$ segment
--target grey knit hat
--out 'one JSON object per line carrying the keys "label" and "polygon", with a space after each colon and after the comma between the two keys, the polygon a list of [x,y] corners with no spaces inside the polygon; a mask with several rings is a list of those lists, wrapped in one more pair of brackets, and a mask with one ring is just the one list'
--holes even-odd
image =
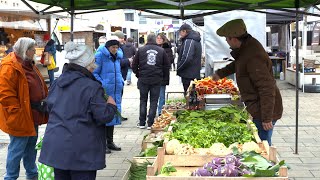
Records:
{"label": "grey knit hat", "polygon": [[66,49],[66,54],[65,58],[69,60],[70,63],[74,63],[79,65],[83,67],[87,67],[90,63],[92,63],[94,59],[94,55],[93,50],[89,47],[85,45],[81,45],[75,44],[76,43],[69,41],[71,42],[66,43],[64,47],[65,51]]}

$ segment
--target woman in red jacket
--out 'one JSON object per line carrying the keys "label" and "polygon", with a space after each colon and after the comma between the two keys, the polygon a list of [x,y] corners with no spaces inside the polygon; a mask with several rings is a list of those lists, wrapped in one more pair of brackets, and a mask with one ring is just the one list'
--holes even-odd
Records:
{"label": "woman in red jacket", "polygon": [[38,127],[39,125],[47,123],[48,119],[43,105],[42,100],[46,98],[48,91],[42,76],[35,65],[33,60],[35,52],[35,42],[32,38],[22,37],[13,45],[13,51],[9,54],[1,61],[0,74],[0,129],[10,135],[10,142],[8,149],[5,180],[17,179],[19,176],[20,162],[23,158],[23,163],[26,170],[26,179],[37,179],[38,174],[36,165],[35,163],[37,151],[34,149],[37,141]]}

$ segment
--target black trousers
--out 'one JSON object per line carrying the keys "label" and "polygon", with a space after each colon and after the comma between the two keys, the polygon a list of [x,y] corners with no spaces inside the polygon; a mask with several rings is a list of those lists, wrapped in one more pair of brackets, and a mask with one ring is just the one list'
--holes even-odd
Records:
{"label": "black trousers", "polygon": [[147,105],[148,95],[150,95],[150,104],[148,118],[148,125],[150,128],[153,124],[157,109],[157,105],[160,93],[160,84],[153,85],[145,84],[138,82],[138,86],[140,91],[140,106],[139,125],[141,126],[145,126],[147,113]]}
{"label": "black trousers", "polygon": [[114,130],[114,126],[106,126],[106,136],[107,144],[109,144],[113,142],[113,136]]}
{"label": "black trousers", "polygon": [[78,171],[66,170],[56,169],[55,167],[54,172],[55,180],[94,180],[96,179],[96,175],[97,171]]}
{"label": "black trousers", "polygon": [[184,90],[184,94],[186,97],[186,93],[190,85],[190,82],[194,79],[184,78],[182,76],[181,80],[182,78],[182,82]]}

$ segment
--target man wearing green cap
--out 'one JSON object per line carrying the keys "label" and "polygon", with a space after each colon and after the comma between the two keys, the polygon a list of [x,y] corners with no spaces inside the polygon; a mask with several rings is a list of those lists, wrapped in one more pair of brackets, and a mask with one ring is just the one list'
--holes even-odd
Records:
{"label": "man wearing green cap", "polygon": [[283,108],[281,95],[279,90],[273,77],[272,66],[272,62],[260,42],[247,33],[246,25],[242,19],[235,19],[226,23],[216,31],[218,35],[225,38],[230,47],[232,56],[235,60],[224,68],[217,70],[212,76],[214,80],[218,80],[234,73],[236,73],[236,77],[242,100],[245,104],[249,113],[253,116],[253,121],[258,129],[258,133],[262,141],[266,139],[271,146],[271,138],[273,130],[273,127],[278,119],[282,117]]}

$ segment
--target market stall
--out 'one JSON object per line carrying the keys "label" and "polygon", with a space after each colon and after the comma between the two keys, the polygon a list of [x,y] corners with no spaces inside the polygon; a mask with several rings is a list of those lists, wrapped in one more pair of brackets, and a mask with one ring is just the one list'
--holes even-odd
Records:
{"label": "market stall", "polygon": [[[133,163],[122,180],[133,179],[139,177],[151,180],[164,179],[178,180],[183,179],[259,179],[268,180],[277,179],[288,180],[288,175],[287,168],[284,161],[279,161],[276,156],[277,152],[276,147],[269,147],[267,142],[260,139],[255,126],[249,114],[241,104],[232,105],[232,102],[239,100],[239,93],[235,83],[229,79],[222,79],[218,81],[214,81],[210,78],[204,78],[204,79],[192,81],[188,91],[185,105],[180,100],[167,102],[163,109],[163,114],[155,120],[155,126],[158,130],[152,129],[150,134],[147,134],[142,141],[142,151],[139,156],[143,156],[144,169],[135,174],[137,166]],[[141,157],[134,157],[133,161],[140,160],[141,162]],[[218,107],[213,109],[207,107],[212,106]],[[198,106],[202,102],[205,106]]]}
{"label": "market stall", "polygon": [[50,16],[48,15],[40,18],[33,13],[29,11],[24,11],[26,12],[21,11],[17,12],[11,11],[5,12],[7,11],[2,11],[0,14],[0,60],[6,55],[5,51],[12,47],[17,40],[21,37],[29,37],[35,39],[37,48],[36,54],[39,58],[46,43],[43,41],[43,36],[49,32],[50,22]]}

